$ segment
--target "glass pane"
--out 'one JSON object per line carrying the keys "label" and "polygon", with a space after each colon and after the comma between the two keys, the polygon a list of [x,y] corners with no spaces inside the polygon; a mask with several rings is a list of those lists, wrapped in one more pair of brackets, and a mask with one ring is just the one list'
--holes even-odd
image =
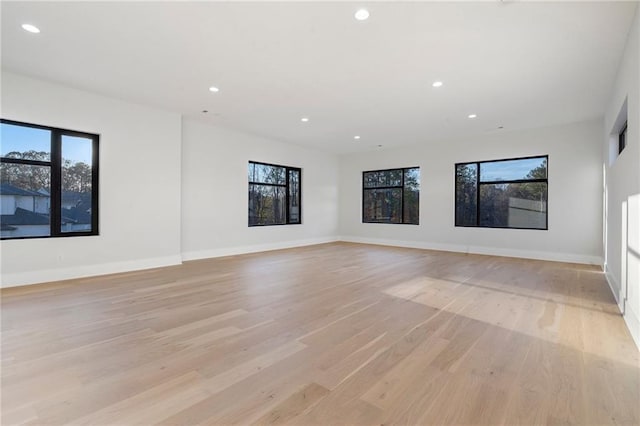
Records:
{"label": "glass pane", "polygon": [[249,225],[261,225],[286,224],[286,187],[258,185],[260,184],[249,184]]}
{"label": "glass pane", "polygon": [[456,201],[455,224],[458,226],[476,226],[477,224],[477,164],[472,162],[471,164],[461,164],[456,167]]}
{"label": "glass pane", "polygon": [[623,129],[619,135],[618,146],[619,155],[622,151],[623,151],[626,145],[627,125],[628,124],[625,124]]}
{"label": "glass pane", "polygon": [[62,181],[61,202],[61,232],[87,232],[92,230],[92,140],[88,138],[76,137],[62,135],[62,170],[61,177]]}
{"label": "glass pane", "polygon": [[401,168],[397,170],[391,170],[380,172],[379,173],[380,182],[380,186],[402,186],[402,175],[403,171]]}
{"label": "glass pane", "polygon": [[253,181],[253,177],[255,173],[255,163],[249,162],[248,165],[248,180],[249,182]]}
{"label": "glass pane", "polygon": [[536,158],[480,163],[481,182],[488,182],[512,180],[531,179],[547,179],[547,161],[546,157],[538,157]]}
{"label": "glass pane", "polygon": [[547,229],[547,183],[513,183],[511,184],[486,184],[480,186],[480,226],[518,228]]}
{"label": "glass pane", "polygon": [[364,172],[363,175],[363,183],[364,187],[369,188],[379,186],[378,179],[378,172]]}
{"label": "glass pane", "polygon": [[301,220],[300,215],[300,172],[296,170],[290,170],[289,175],[289,223],[300,223]]}
{"label": "glass pane", "polygon": [[363,182],[365,188],[386,187],[391,186],[402,186],[402,177],[403,169],[395,169],[393,170],[376,171],[368,172],[363,173]]}
{"label": "glass pane", "polygon": [[402,192],[402,188],[394,188],[390,189],[367,189],[363,191],[363,222],[399,223],[402,223],[402,201],[401,203]]}
{"label": "glass pane", "polygon": [[249,182],[277,184],[282,185],[286,185],[286,167],[273,166],[249,162]]}
{"label": "glass pane", "polygon": [[419,224],[419,205],[420,183],[420,168],[405,169],[404,184],[404,218],[403,222],[410,224]]}
{"label": "glass pane", "polygon": [[47,130],[4,123],[0,123],[0,128],[0,157],[18,158],[45,161],[50,161],[51,139],[51,132]]}
{"label": "glass pane", "polygon": [[0,237],[50,236],[50,167],[19,164],[13,164],[1,163],[0,168]]}

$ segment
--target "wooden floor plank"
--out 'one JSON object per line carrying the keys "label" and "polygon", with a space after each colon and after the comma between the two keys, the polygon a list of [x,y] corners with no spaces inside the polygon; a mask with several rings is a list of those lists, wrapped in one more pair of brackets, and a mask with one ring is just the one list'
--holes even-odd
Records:
{"label": "wooden floor plank", "polygon": [[2,424],[60,425],[65,424],[287,424],[310,425],[472,424],[497,425],[563,424],[640,425],[640,356],[621,317],[601,271],[594,266],[346,243],[332,243],[300,248],[188,262],[178,266],[1,290]]}
{"label": "wooden floor plank", "polygon": [[322,398],[331,391],[315,383],[310,383],[294,393],[256,421],[255,424],[271,424],[273,425],[284,424],[291,421],[318,402]]}

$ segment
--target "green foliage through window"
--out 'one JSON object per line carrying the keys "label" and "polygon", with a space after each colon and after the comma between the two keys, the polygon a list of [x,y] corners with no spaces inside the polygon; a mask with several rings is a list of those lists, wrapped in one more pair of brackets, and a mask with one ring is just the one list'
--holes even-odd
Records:
{"label": "green foliage through window", "polygon": [[254,162],[249,162],[248,167],[249,195],[249,209],[248,222],[249,226],[296,224],[301,224],[301,169],[297,168]]}
{"label": "green foliage through window", "polygon": [[548,187],[548,156],[535,157],[455,164],[455,226],[530,229],[548,229],[547,209]]}
{"label": "green foliage through window", "polygon": [[6,120],[2,120],[0,126],[2,145],[0,149],[0,196],[1,200],[0,235],[3,239],[98,234],[98,195],[97,191],[98,173],[98,135]]}
{"label": "green foliage through window", "polygon": [[420,169],[416,167],[408,168],[372,171],[363,172],[363,214],[362,219],[363,223],[385,223],[408,224],[419,224]]}

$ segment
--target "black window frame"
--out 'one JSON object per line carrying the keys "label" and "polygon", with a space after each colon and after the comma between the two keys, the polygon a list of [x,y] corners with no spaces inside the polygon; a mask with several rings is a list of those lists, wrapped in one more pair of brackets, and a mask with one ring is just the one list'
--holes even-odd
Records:
{"label": "black window frame", "polygon": [[[277,226],[290,225],[302,225],[302,169],[298,167],[295,167],[249,160],[248,165],[254,164],[266,166],[284,168],[285,170],[285,184],[279,184],[250,181],[249,179],[248,184],[248,193],[250,197],[250,191],[251,185],[255,185],[277,187],[285,188],[285,223],[280,223],[260,224],[258,223],[252,224],[250,220],[250,216],[248,216],[248,226],[251,227]],[[297,172],[299,177],[298,186],[298,198],[299,202],[298,209],[298,221],[291,221],[290,202],[290,176],[291,172]]]}
{"label": "black window frame", "polygon": [[625,122],[620,131],[618,137],[618,154],[620,154],[624,150],[626,146],[627,134],[628,121],[625,121]]}
{"label": "black window frame", "polygon": [[[548,230],[548,223],[549,201],[548,197],[549,177],[549,155],[537,155],[533,156],[519,157],[502,159],[455,163],[454,168],[454,227],[475,228],[502,229],[539,230]],[[481,225],[480,196],[481,192],[480,189],[481,185],[512,184],[519,183],[546,183],[546,197],[545,228],[495,226]],[[544,158],[546,162],[547,170],[547,177],[544,179],[519,179],[481,182],[481,164],[533,159]],[[458,167],[466,165],[476,165],[476,225],[459,225],[457,221],[458,201],[458,192],[457,171]]]}
{"label": "black window frame", "polygon": [[[33,160],[5,157],[0,156],[0,164],[19,164],[50,167],[50,234],[39,236],[0,237],[0,240],[8,240],[31,239],[91,236],[99,236],[99,135],[90,133],[24,122],[1,118],[0,124],[4,124],[45,130],[51,132],[50,161]],[[61,210],[62,204],[62,136],[79,137],[92,140],[92,173],[91,177],[92,187],[91,207],[92,211],[91,218],[91,231],[62,231],[62,214]]]}
{"label": "black window frame", "polygon": [[[418,222],[405,222],[405,204],[404,200],[405,194],[405,172],[408,170],[416,169],[420,170],[420,166],[411,166],[413,167],[392,168],[388,169],[372,170],[362,171],[362,190],[361,194],[362,202],[362,206],[361,217],[362,223],[384,224],[401,225],[420,225],[420,216],[419,203],[418,206]],[[381,221],[369,221],[365,220],[365,190],[374,190],[375,189],[401,189],[401,216],[402,220],[401,222]],[[367,187],[365,181],[365,173],[393,172],[398,170],[402,176],[401,181],[401,185],[393,185],[381,186]]]}

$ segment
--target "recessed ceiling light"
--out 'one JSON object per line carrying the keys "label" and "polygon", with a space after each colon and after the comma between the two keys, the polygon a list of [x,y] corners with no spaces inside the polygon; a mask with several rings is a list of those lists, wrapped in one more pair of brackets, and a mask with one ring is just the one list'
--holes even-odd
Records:
{"label": "recessed ceiling light", "polygon": [[359,140],[361,137],[358,135],[354,136],[355,141],[356,140]]}
{"label": "recessed ceiling light", "polygon": [[433,82],[432,86],[435,87],[441,87],[443,84],[444,83],[440,81],[437,81]]}
{"label": "recessed ceiling light", "polygon": [[356,20],[363,21],[368,19],[370,15],[367,9],[359,9],[355,14],[354,16]]}
{"label": "recessed ceiling light", "polygon": [[300,121],[305,122],[309,122],[309,118],[308,117],[304,117],[300,119],[302,120]]}
{"label": "recessed ceiling light", "polygon": [[219,88],[215,87],[216,86],[211,86],[210,88],[209,86],[209,91],[214,92],[212,93],[216,93],[219,92]]}
{"label": "recessed ceiling light", "polygon": [[31,24],[23,24],[22,27],[25,31],[27,31],[31,33],[40,33],[40,29],[35,26]]}
{"label": "recessed ceiling light", "polygon": [[477,115],[475,114],[471,114],[467,116],[469,117],[467,118],[473,119],[477,117]]}

